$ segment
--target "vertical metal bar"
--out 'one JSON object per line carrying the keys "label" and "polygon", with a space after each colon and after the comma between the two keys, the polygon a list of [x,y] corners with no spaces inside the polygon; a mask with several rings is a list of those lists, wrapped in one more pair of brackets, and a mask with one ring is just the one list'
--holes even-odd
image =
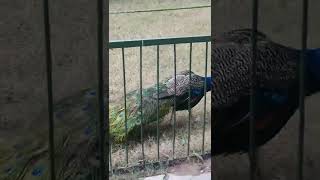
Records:
{"label": "vertical metal bar", "polygon": [[[112,153],[111,149],[112,150],[110,138],[110,127],[109,122],[110,124],[109,113],[109,35],[103,37],[104,41],[106,44],[106,49],[103,49],[103,51],[106,51],[105,61],[104,67],[105,66],[106,67],[104,73],[106,74],[106,78],[104,82],[106,85],[105,89],[104,90],[105,98],[106,100],[104,109],[105,113],[105,132],[106,142],[105,142],[107,150],[106,155],[107,159],[104,161],[108,162],[110,157],[110,159],[111,165],[110,163],[111,169],[111,175],[113,175],[112,166]],[[101,21],[105,23],[103,26],[101,26],[102,31],[104,32],[106,31],[102,29],[105,24],[109,24],[109,14],[107,13],[103,16],[103,12],[110,12],[109,11],[109,0],[105,1],[105,2],[104,6],[101,6],[101,10],[100,14],[102,14],[102,15],[104,19],[101,19]],[[109,159],[107,154],[110,154]],[[108,34],[108,30],[107,29],[106,34]],[[105,169],[109,169],[108,167]]]}
{"label": "vertical metal bar", "polygon": [[109,153],[109,157],[110,167],[111,175],[113,175],[113,171],[112,158],[112,144],[110,144],[109,147],[110,148]]}
{"label": "vertical metal bar", "polygon": [[257,171],[256,172],[257,162],[257,157],[255,137],[255,117],[256,103],[255,94],[256,86],[255,88],[256,78],[256,60],[257,56],[256,49],[257,51],[256,42],[256,37],[258,21],[258,0],[252,0],[252,32],[251,36],[252,40],[252,58],[251,77],[252,86],[251,84],[250,108],[251,115],[250,122],[250,136],[249,141],[250,145],[249,149],[250,161],[250,180],[252,180],[256,179]]}
{"label": "vertical metal bar", "polygon": [[[122,48],[122,53],[123,69],[123,76],[124,92],[124,99],[125,121],[125,130],[126,138],[128,135],[127,118],[127,108],[126,91],[126,84],[125,67],[125,61],[124,52],[124,48]],[[128,165],[128,143],[127,138],[125,144],[126,158],[126,165]]]}
{"label": "vertical metal bar", "polygon": [[50,31],[50,27],[49,8],[49,4],[48,0],[44,0],[43,3],[44,22],[45,44],[46,61],[47,81],[48,104],[48,111],[49,117],[48,121],[49,135],[49,148],[50,168],[50,178],[51,180],[55,180],[56,179],[55,170],[55,160],[54,155],[55,151],[54,146],[54,132],[53,111],[53,102],[52,81],[52,59],[51,48]]}
{"label": "vertical metal bar", "polygon": [[305,119],[305,70],[305,61],[307,42],[308,21],[308,0],[303,0],[302,11],[302,21],[301,34],[302,32],[301,39],[301,50],[299,76],[299,80],[300,84],[299,89],[300,90],[299,97],[299,109],[300,111],[299,116],[300,120],[299,125],[299,137],[298,158],[298,180],[303,180],[303,165],[304,159],[303,161],[304,155],[304,139]]}
{"label": "vertical metal bar", "polygon": [[[203,128],[203,132],[202,137],[203,135],[202,142],[202,154],[204,154],[204,149],[205,137],[205,133],[206,117],[206,99],[207,85],[207,81],[205,80],[204,82],[204,107]],[[208,42],[206,42],[206,47],[205,54],[206,52],[205,59],[205,78],[206,80],[207,76],[207,69],[208,53]]]}
{"label": "vertical metal bar", "polygon": [[141,148],[142,152],[143,166],[145,162],[144,154],[144,150],[143,133],[143,110],[142,89],[142,50],[143,42],[142,40],[142,45],[140,47],[140,102],[141,106],[140,104],[141,120]]}
{"label": "vertical metal bar", "polygon": [[189,115],[188,119],[188,140],[187,151],[187,155],[189,158],[190,150],[190,140],[191,124],[191,76],[192,60],[192,43],[190,43],[190,49],[189,53],[190,51],[189,57],[190,55],[189,60],[189,89],[188,108]]}
{"label": "vertical metal bar", "polygon": [[175,159],[175,155],[174,157],[175,151],[175,140],[176,130],[175,132],[176,128],[175,130],[176,126],[176,83],[177,85],[176,80],[176,44],[174,44],[174,83],[175,81],[174,90],[174,115],[173,130],[173,159]]}
{"label": "vertical metal bar", "polygon": [[158,161],[160,160],[160,156],[159,143],[159,122],[160,124],[159,119],[159,92],[160,94],[159,85],[159,45],[157,45],[157,155]]}
{"label": "vertical metal bar", "polygon": [[99,169],[100,175],[100,180],[105,180],[106,178],[105,174],[106,168],[105,155],[105,117],[104,110],[105,112],[104,99],[104,78],[103,70],[104,66],[103,57],[103,50],[104,52],[103,45],[103,0],[98,0],[97,3],[97,14],[98,18],[97,23],[98,45],[97,51],[98,55],[98,64],[97,62],[98,68],[98,86],[99,108],[99,149],[100,167],[100,171]]}

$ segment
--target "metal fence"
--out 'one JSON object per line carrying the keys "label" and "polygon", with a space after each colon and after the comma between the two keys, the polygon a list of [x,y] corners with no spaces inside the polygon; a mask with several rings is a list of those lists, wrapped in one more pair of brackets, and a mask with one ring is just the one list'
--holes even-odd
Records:
{"label": "metal fence", "polygon": [[[100,173],[99,179],[103,180],[106,178],[104,169],[106,168],[104,142],[104,133],[108,134],[108,130],[104,131],[104,124],[108,125],[108,120],[106,123],[104,118],[103,87],[103,26],[103,0],[98,0],[97,7],[98,24],[97,25],[98,33],[98,73],[99,87],[98,89],[100,110],[99,108],[100,125],[99,142],[100,146],[99,151],[100,168],[99,175]],[[302,9],[303,9],[301,33],[302,33],[301,47],[300,76],[300,120],[299,131],[298,164],[297,179],[302,180],[303,178],[303,156],[304,134],[305,113],[304,100],[304,66],[306,50],[308,18],[307,19],[308,7],[308,0],[302,0],[303,4]],[[53,111],[52,92],[52,69],[50,39],[50,30],[48,0],[44,0],[43,6],[44,14],[46,59],[47,61],[47,77],[49,120],[49,144],[51,180],[55,180],[54,147]],[[114,42],[110,44],[110,48],[122,48],[123,53],[124,48],[133,47],[140,47],[140,70],[143,64],[141,63],[142,57],[141,53],[144,46],[150,46],[155,45],[159,48],[160,45],[170,44],[174,44],[174,53],[175,51],[176,44],[183,43],[190,43],[190,55],[192,52],[192,43],[201,42],[206,42],[206,49],[208,46],[208,41],[210,41],[210,37],[192,37],[188,38],[174,38],[170,39],[148,40],[129,41],[125,43],[123,42]],[[250,179],[256,179],[254,173],[256,165],[255,149],[254,125],[253,127],[254,120],[255,106],[254,87],[252,87],[251,109],[252,115],[250,126],[250,170],[251,174]],[[258,0],[253,0],[252,19],[252,27],[253,31],[252,36],[252,55],[253,61],[252,72],[256,69],[256,36],[258,21]],[[142,76],[140,71],[140,87],[141,89]],[[255,74],[252,73],[252,79],[255,80]],[[143,126],[141,126],[141,134],[143,134]],[[173,141],[173,150],[174,148],[174,139]],[[177,61],[175,57],[173,61]],[[108,115],[108,109],[106,113]]]}
{"label": "metal fence", "polygon": [[[113,41],[109,43],[109,49],[121,49],[122,55],[122,62],[123,84],[124,90],[123,95],[125,118],[125,124],[126,136],[127,134],[127,102],[126,93],[127,95],[126,86],[126,76],[125,59],[126,61],[125,53],[125,49],[130,48],[139,48],[139,69],[140,91],[140,104],[142,104],[142,83],[143,79],[142,74],[143,47],[152,46],[156,47],[157,76],[157,90],[159,94],[159,66],[161,61],[160,58],[160,48],[163,46],[172,46],[173,51],[174,73],[174,78],[176,81],[177,67],[177,60],[176,47],[180,44],[189,44],[189,70],[191,73],[192,67],[192,50],[193,44],[198,43],[205,44],[205,77],[207,77],[208,51],[209,42],[211,41],[211,36],[195,36],[193,37],[183,37],[171,38],[151,39],[135,40],[123,41]],[[152,166],[152,168],[156,168],[165,162],[160,162],[159,141],[160,137],[159,136],[159,100],[157,100],[157,162],[153,163],[145,162],[144,142],[144,124],[142,123],[140,132],[141,136],[141,144],[142,165],[140,165],[129,167],[117,169],[113,169],[112,162],[111,149],[109,158],[111,174],[125,171],[130,169],[130,171],[139,170],[145,166]],[[173,127],[172,148],[173,156],[171,162],[172,164],[176,159],[174,155],[175,151],[176,129],[176,99],[174,96]],[[204,106],[203,123],[202,144],[201,151],[203,156],[206,156],[204,149],[205,126],[206,114],[206,95],[204,95]],[[189,116],[188,121],[188,137],[187,156],[190,157],[190,127],[191,119],[190,98],[189,98],[188,107]],[[125,145],[126,157],[126,164],[128,167],[128,146],[127,141]],[[204,94],[206,94],[206,82],[204,82]],[[189,86],[189,97],[191,96],[191,86]],[[143,112],[142,105],[140,109],[141,115]],[[143,122],[142,118],[140,122]]]}

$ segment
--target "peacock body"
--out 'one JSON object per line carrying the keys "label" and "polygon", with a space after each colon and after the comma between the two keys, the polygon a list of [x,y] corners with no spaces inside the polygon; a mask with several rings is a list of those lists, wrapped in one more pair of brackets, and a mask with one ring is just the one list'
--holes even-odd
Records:
{"label": "peacock body", "polygon": [[[217,43],[212,45],[212,75],[213,79],[212,96],[212,110],[214,122],[213,133],[213,155],[236,153],[239,152],[248,152],[249,146],[250,99],[251,75],[250,71],[252,66],[251,51],[251,29],[240,29],[234,30],[217,35],[213,41]],[[297,108],[299,103],[299,90],[298,72],[300,56],[300,50],[281,45],[272,41],[263,32],[258,32],[257,45],[257,64],[255,91],[256,89],[255,114],[256,144],[260,146],[264,144],[274,137],[285,125]],[[320,90],[320,59],[320,49],[307,49],[306,70],[306,96],[312,95]]]}
{"label": "peacock body", "polygon": [[[217,36],[219,39],[229,34],[233,38],[226,38],[224,40],[217,40],[217,43],[212,45],[212,58],[214,63],[212,63],[212,75],[214,78],[214,83],[212,96],[214,101],[212,105],[215,107],[219,107],[228,106],[238,101],[239,97],[245,96],[250,94],[251,80],[251,72],[250,72],[252,64],[251,53],[251,42],[248,33],[243,33],[247,31],[241,30],[243,31],[234,31],[237,34],[232,34],[233,31],[226,33],[222,36]],[[256,74],[256,87],[271,90],[285,90],[298,80],[298,61],[301,53],[298,50],[275,43],[261,35],[260,39],[257,43],[257,58],[256,63],[257,67]],[[240,38],[241,43],[238,42]]]}
{"label": "peacock body", "polygon": [[[127,132],[129,133],[140,127],[141,121],[142,119],[143,124],[148,124],[157,121],[159,112],[159,117],[160,121],[164,116],[168,114],[173,107],[176,98],[176,110],[179,111],[188,109],[189,93],[189,84],[191,87],[191,91],[190,108],[194,107],[199,102],[206,92],[212,89],[210,85],[211,81],[210,77],[205,78],[188,71],[183,71],[176,74],[176,92],[174,89],[175,84],[174,77],[169,78],[159,83],[159,94],[158,91],[157,85],[142,89],[142,102],[141,97],[140,90],[135,90],[127,94],[126,98],[127,100],[127,110],[126,112],[123,104],[112,105],[109,109],[110,115],[110,131],[113,142],[120,143],[126,139],[126,128],[125,123],[127,120]],[[208,83],[205,90],[205,82]],[[158,103],[159,101],[159,111],[157,109]],[[190,73],[191,77],[188,77]],[[120,98],[124,100],[124,97]]]}
{"label": "peacock body", "polygon": [[[99,166],[98,147],[98,97],[95,89],[87,89],[61,100],[54,105],[54,139],[56,179],[63,180],[84,180],[95,179]],[[42,114],[27,126],[22,129],[14,131],[0,131],[0,180],[46,180],[50,179],[50,169],[48,131],[47,110],[43,110]],[[142,105],[140,102],[140,91],[136,90],[127,94],[127,111],[128,133],[140,126],[142,120],[146,124],[157,120],[157,99],[153,97],[157,90],[157,86],[155,85],[142,90]],[[121,142],[126,139],[124,121],[125,123],[123,103],[109,105],[109,116],[110,134],[114,142]],[[173,102],[173,98],[167,98],[159,101],[159,116],[160,118],[166,115],[172,107]],[[165,81],[159,84],[159,93],[170,92]],[[183,93],[177,96],[177,104],[182,104],[178,101],[184,98]],[[143,114],[140,113],[140,107],[143,107]],[[107,142],[109,136],[105,137]],[[180,86],[176,86],[184,91]]]}

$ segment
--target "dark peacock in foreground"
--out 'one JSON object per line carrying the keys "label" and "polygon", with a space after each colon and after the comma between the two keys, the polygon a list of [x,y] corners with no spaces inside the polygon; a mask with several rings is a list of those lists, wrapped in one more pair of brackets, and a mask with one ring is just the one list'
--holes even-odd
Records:
{"label": "dark peacock in foreground", "polygon": [[[54,105],[55,158],[56,168],[56,178],[60,180],[85,180],[94,179],[98,166],[97,129],[98,99],[96,91],[92,89],[88,89],[78,93],[59,102]],[[5,132],[1,130],[0,143],[0,180],[46,180],[50,179],[48,144],[48,132],[47,115],[45,112],[42,117],[46,119],[39,118],[33,122],[29,122],[30,126],[22,130],[12,131]],[[127,110],[128,132],[129,132],[140,126],[140,119],[142,115],[145,124],[149,123],[157,119],[157,101],[154,97],[157,92],[157,86],[153,86],[142,90],[143,94],[142,107],[143,105],[143,115],[140,114],[140,90],[133,91],[127,94]],[[110,132],[114,142],[121,142],[126,139],[124,128],[124,109],[122,101],[120,105],[113,105],[109,106]],[[172,77],[159,84],[159,94],[163,100],[159,100],[160,118],[167,114],[173,104]],[[204,87],[204,82],[212,82],[210,78],[205,78],[197,75],[191,72],[191,91],[192,107],[198,103],[206,91],[210,89],[210,83],[205,91]],[[185,71],[177,74],[177,106],[180,111],[184,108],[188,98],[184,93],[188,94],[189,84],[189,72]]]}
{"label": "dark peacock in foreground", "polygon": [[[238,29],[216,35],[213,39],[212,50],[212,74],[213,80],[212,93],[213,133],[213,155],[248,152],[249,148],[250,94],[251,81],[250,76],[250,71],[252,63],[251,54],[251,29]],[[299,99],[299,90],[298,72],[300,56],[300,50],[278,44],[272,41],[263,32],[257,32],[257,49],[256,94],[256,115],[255,119],[256,139],[256,143],[259,147],[264,144],[274,137],[288,121],[298,107]],[[306,60],[306,96],[310,96],[320,90],[320,49],[308,49]]]}

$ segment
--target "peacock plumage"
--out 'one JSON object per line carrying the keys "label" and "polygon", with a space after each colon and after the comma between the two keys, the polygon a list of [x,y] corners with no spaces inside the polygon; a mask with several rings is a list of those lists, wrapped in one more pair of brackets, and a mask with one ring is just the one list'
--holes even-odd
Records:
{"label": "peacock plumage", "polygon": [[[55,147],[56,179],[63,180],[86,180],[93,179],[96,175],[99,166],[98,161],[98,141],[97,137],[98,121],[98,98],[95,89],[88,89],[78,93],[71,97],[66,98],[58,102],[54,106],[54,130],[55,136],[54,141]],[[40,117],[21,130],[5,132],[1,130],[0,143],[0,180],[46,180],[50,179],[50,175],[49,162],[47,110],[44,110]],[[157,86],[153,86],[142,90],[143,96],[142,105],[144,114],[140,115],[140,90],[133,91],[127,94],[127,110],[128,132],[140,126],[140,117],[142,116],[145,124],[155,121],[157,118],[157,99],[153,97],[157,90]],[[122,101],[120,104],[114,104],[109,106],[109,113],[110,131],[113,142],[121,142],[126,139],[124,124],[124,109]],[[206,78],[201,78],[192,72],[191,76],[196,78],[190,83],[196,93],[192,94],[192,98],[203,96],[204,92],[203,82]],[[166,98],[163,100],[159,100],[159,114],[160,118],[168,113],[173,103],[173,98]],[[181,107],[185,101],[185,84],[177,82],[177,104]],[[172,77],[159,84],[159,90],[162,95],[169,96]],[[183,75],[188,77],[188,73],[182,72],[176,76]],[[195,79],[200,80],[196,82]]]}
{"label": "peacock plumage", "polygon": [[[252,63],[251,54],[251,29],[239,29],[216,35],[213,40],[212,51],[212,75],[213,79],[212,96],[212,110],[214,122],[213,133],[213,155],[236,153],[241,152],[248,152],[249,144],[250,98],[251,76],[250,71]],[[258,31],[257,38],[257,49],[256,94],[256,142],[258,146],[263,145],[275,136],[287,122],[296,110],[298,106],[299,89],[298,72],[300,56],[300,50],[284,46],[274,42],[263,33]],[[319,91],[320,87],[320,49],[307,49],[306,70],[306,95],[309,96]]]}
{"label": "peacock plumage", "polygon": [[[56,179],[67,180],[87,180],[93,177],[97,166],[97,139],[96,133],[97,111],[98,107],[96,93],[92,90],[85,90],[63,100],[54,105],[54,128],[55,136],[54,136],[56,172]],[[50,179],[49,151],[47,110],[44,110],[40,117],[33,121],[28,123],[30,125],[22,129],[6,133],[6,136],[0,136],[0,180],[46,180]]]}
{"label": "peacock plumage", "polygon": [[[188,109],[189,89],[189,81],[191,88],[191,95],[190,104],[191,108],[198,104],[207,91],[211,90],[211,77],[201,77],[192,72],[187,71],[183,71],[176,74],[176,95],[174,88],[175,84],[174,77],[169,78],[159,83],[159,95],[158,92],[157,85],[154,85],[148,88],[142,89],[142,105],[141,103],[140,90],[135,90],[127,94],[127,132],[132,132],[140,126],[142,118],[143,124],[148,124],[157,120],[157,99],[159,99],[159,119],[163,118],[164,116],[168,114],[174,105],[174,98],[176,98],[176,111]],[[109,113],[110,111],[110,131],[113,142],[122,142],[126,139],[125,118],[125,112],[123,104],[119,104],[114,106],[110,106]],[[205,85],[207,81],[206,89],[204,89]],[[142,115],[141,112],[141,105],[142,107]]]}

